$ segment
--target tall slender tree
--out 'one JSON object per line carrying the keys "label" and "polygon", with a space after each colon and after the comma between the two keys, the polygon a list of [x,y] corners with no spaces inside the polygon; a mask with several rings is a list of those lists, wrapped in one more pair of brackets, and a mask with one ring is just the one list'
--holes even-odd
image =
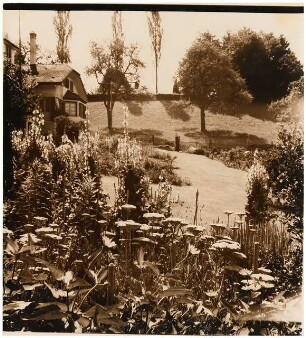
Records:
{"label": "tall slender tree", "polygon": [[152,48],[154,53],[155,65],[155,83],[156,95],[158,92],[158,68],[161,56],[161,45],[163,34],[163,30],[161,26],[161,19],[160,15],[158,11],[153,11],[147,16],[148,20],[149,32],[151,38]]}
{"label": "tall slender tree", "polygon": [[72,26],[70,22],[70,15],[69,11],[57,11],[53,21],[57,38],[57,49],[56,47],[57,53],[58,61],[62,64],[71,62],[68,44],[68,42],[72,35]]}

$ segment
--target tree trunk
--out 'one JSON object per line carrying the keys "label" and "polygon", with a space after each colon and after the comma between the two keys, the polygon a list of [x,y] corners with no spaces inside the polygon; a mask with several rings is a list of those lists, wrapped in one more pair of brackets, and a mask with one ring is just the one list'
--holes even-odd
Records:
{"label": "tree trunk", "polygon": [[201,112],[200,110],[201,118],[201,132],[206,132],[206,128],[205,117],[205,108],[203,107],[201,107]]}
{"label": "tree trunk", "polygon": [[156,85],[156,94],[158,94],[158,65],[156,60],[155,65],[155,71]]}
{"label": "tree trunk", "polygon": [[112,131],[112,111],[111,109],[107,109],[107,115],[108,123],[108,127],[110,134]]}

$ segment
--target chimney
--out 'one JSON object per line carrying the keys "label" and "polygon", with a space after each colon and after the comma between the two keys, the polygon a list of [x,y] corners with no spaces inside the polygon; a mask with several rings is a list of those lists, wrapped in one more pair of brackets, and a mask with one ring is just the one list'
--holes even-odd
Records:
{"label": "chimney", "polygon": [[33,75],[37,75],[39,73],[37,72],[36,57],[37,46],[36,43],[36,34],[35,32],[31,32],[30,35],[30,67]]}

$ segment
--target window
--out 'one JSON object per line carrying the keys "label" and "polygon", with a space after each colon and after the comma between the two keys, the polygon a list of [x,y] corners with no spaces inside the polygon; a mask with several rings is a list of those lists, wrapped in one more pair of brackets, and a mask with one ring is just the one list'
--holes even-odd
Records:
{"label": "window", "polygon": [[70,116],[77,116],[77,114],[76,103],[74,102],[65,102],[65,113],[66,113]]}
{"label": "window", "polygon": [[86,118],[85,112],[86,110],[86,106],[84,104],[80,103],[79,104],[79,116],[83,118]]}
{"label": "window", "polygon": [[12,53],[11,48],[9,45],[6,45],[6,56],[10,61],[11,62],[12,62],[11,55],[11,51]]}
{"label": "window", "polygon": [[73,83],[73,81],[71,79],[67,78],[63,81],[63,85],[72,92],[74,91],[73,88],[74,88]]}
{"label": "window", "polygon": [[51,109],[51,104],[52,98],[44,98],[40,100],[40,108],[42,112],[51,112],[52,108]]}

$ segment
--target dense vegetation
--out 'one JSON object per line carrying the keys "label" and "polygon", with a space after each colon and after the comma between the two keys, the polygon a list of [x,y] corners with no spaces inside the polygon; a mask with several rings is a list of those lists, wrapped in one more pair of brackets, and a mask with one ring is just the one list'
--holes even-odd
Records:
{"label": "dense vegetation", "polygon": [[[300,334],[300,324],[281,324],[273,321],[273,314],[284,308],[287,294],[293,295],[300,290],[300,265],[296,241],[292,241],[285,225],[278,216],[263,222],[241,212],[235,220],[228,211],[228,224],[212,224],[208,229],[192,223],[171,216],[171,185],[162,178],[154,198],[150,193],[142,147],[126,134],[116,141],[115,171],[118,177],[117,196],[114,205],[109,204],[103,186],[103,160],[100,156],[99,135],[91,135],[87,129],[81,132],[77,142],[72,142],[64,135],[60,145],[56,146],[51,138],[41,135],[41,117],[37,111],[34,115],[30,133],[26,136],[20,131],[12,133],[15,158],[13,198],[5,205],[4,252],[4,329],[31,331],[179,334],[273,334]],[[257,322],[263,315],[266,321]],[[111,146],[111,138],[106,143]]]}

